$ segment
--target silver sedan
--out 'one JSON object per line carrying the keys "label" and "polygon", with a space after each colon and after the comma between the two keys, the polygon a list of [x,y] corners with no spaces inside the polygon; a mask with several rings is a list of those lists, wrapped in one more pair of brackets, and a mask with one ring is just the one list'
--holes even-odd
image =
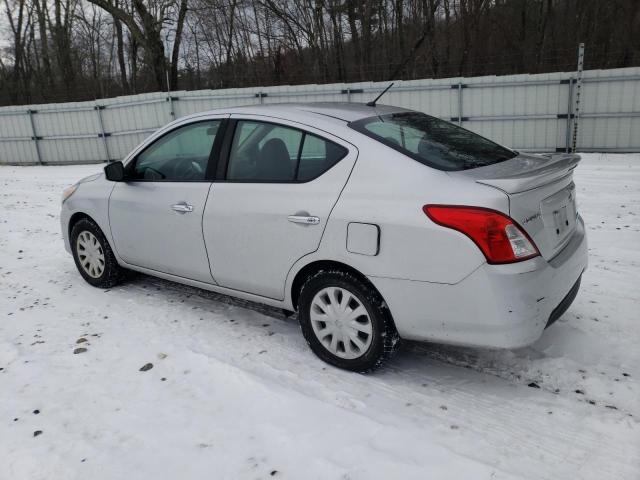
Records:
{"label": "silver sedan", "polygon": [[374,369],[393,354],[402,339],[496,348],[514,348],[530,344],[571,305],[588,262],[585,229],[577,210],[572,172],[581,158],[572,154],[524,155],[459,127],[425,114],[395,107],[348,104],[299,104],[238,107],[198,114],[177,120],[153,134],[123,160],[106,165],[104,172],[82,180],[64,191],[61,218],[64,242],[86,282],[105,289],[117,283],[127,269],[297,312],[303,335],[318,357],[339,367],[362,372]]}

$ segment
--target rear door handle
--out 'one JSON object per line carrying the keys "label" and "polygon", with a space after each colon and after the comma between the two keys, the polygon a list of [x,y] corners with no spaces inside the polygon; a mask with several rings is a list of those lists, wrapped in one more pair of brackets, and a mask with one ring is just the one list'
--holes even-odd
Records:
{"label": "rear door handle", "polygon": [[319,217],[313,216],[296,215],[292,215],[288,216],[288,221],[296,223],[297,223],[309,225],[316,225],[320,223],[320,221]]}
{"label": "rear door handle", "polygon": [[172,209],[177,212],[182,213],[188,213],[193,211],[193,206],[184,202],[180,202],[182,203],[175,204],[171,206]]}

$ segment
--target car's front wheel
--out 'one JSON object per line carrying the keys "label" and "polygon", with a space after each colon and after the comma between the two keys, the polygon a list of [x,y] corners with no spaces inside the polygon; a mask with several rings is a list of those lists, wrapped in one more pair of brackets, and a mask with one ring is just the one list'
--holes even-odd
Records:
{"label": "car's front wheel", "polygon": [[315,354],[324,361],[337,367],[359,372],[368,372],[377,368],[395,352],[399,338],[386,305],[375,289],[353,274],[343,271],[322,271],[308,278],[301,290],[299,298],[299,320],[304,337]]}
{"label": "car's front wheel", "polygon": [[74,225],[71,232],[70,239],[74,260],[81,275],[89,284],[101,288],[110,288],[119,282],[122,277],[123,270],[118,264],[111,248],[99,226],[92,220],[88,218],[82,218]]}

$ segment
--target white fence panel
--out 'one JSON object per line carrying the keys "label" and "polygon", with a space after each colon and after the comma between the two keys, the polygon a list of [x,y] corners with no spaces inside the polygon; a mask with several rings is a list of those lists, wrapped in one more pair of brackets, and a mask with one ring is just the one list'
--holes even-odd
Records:
{"label": "white fence panel", "polygon": [[[122,158],[152,132],[176,118],[212,109],[263,103],[298,102],[350,102],[365,103],[373,98],[387,86],[388,82],[361,82],[348,84],[280,86],[215,90],[160,92],[86,102],[9,107],[0,108],[0,164],[53,164],[108,161]],[[574,72],[558,72],[549,74],[496,76],[398,81],[380,102],[422,111],[455,123],[518,150],[546,152],[565,151],[571,143],[575,94]],[[584,71],[578,134],[578,151],[640,151],[640,68]]]}
{"label": "white fence panel", "polygon": [[632,71],[634,75],[621,76],[610,70],[599,70],[586,72],[583,81],[579,137],[579,145],[586,149],[606,151],[640,151],[640,69],[623,69]]}

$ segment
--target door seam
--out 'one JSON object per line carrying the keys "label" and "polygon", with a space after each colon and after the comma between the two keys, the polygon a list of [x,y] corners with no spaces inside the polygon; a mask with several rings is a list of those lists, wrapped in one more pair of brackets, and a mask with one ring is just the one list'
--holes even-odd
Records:
{"label": "door seam", "polygon": [[211,278],[215,285],[218,285],[218,283],[213,275],[212,264],[211,259],[210,259],[206,242],[204,231],[204,217],[210,195],[211,195],[211,191],[213,187],[213,181],[210,184],[201,215],[201,227],[202,241],[204,246],[205,252],[207,259],[209,270]]}

